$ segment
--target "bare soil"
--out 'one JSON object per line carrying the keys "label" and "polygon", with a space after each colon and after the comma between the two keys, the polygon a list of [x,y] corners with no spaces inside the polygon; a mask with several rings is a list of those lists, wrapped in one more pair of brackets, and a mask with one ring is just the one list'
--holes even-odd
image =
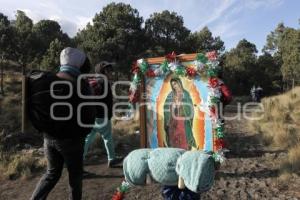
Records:
{"label": "bare soil", "polygon": [[[211,190],[201,195],[202,199],[246,200],[251,199],[270,199],[274,200],[278,199],[283,200],[300,199],[300,179],[297,175],[291,176],[287,180],[283,181],[278,178],[280,177],[278,160],[286,156],[286,152],[281,149],[271,149],[262,144],[258,134],[249,132],[245,120],[238,121],[235,120],[226,122],[227,137],[230,150],[226,163],[222,165],[216,176],[215,184]],[[108,170],[107,165],[106,157],[103,153],[99,152],[90,157],[84,168],[97,175],[83,180],[83,200],[110,200],[117,187],[121,184],[123,177],[122,166]],[[25,180],[7,180],[0,182],[0,200],[25,200],[30,198],[30,196],[42,174],[36,174],[33,178]],[[162,200],[160,185],[155,184],[142,187],[134,187],[125,195],[125,200]],[[49,196],[48,200],[63,200],[68,199],[68,177],[65,169],[59,182]],[[126,140],[127,142],[120,141],[117,146],[117,150],[119,154],[125,155],[135,148],[137,148],[138,139],[138,135],[131,135],[132,139]],[[226,114],[234,116],[234,112]]]}

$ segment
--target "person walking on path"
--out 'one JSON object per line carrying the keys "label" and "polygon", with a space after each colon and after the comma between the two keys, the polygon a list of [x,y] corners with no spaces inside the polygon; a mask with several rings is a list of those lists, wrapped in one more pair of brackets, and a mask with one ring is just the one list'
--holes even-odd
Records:
{"label": "person walking on path", "polygon": [[[97,112],[94,126],[92,130],[85,139],[84,156],[85,157],[91,144],[94,140],[97,133],[99,133],[103,139],[108,159],[108,168],[112,167],[122,162],[123,158],[115,155],[115,148],[112,136],[112,130],[111,123],[113,102],[113,98],[110,81],[112,80],[113,69],[112,68],[112,63],[104,61],[95,66],[95,70],[96,76],[89,79],[89,83],[93,90],[94,95],[104,95],[104,97],[98,100],[106,106],[106,109],[100,106],[97,106]],[[107,82],[103,77],[104,75],[107,79]]]}
{"label": "person walking on path", "polygon": [[[79,97],[76,90],[78,76],[83,73],[88,73],[90,70],[90,65],[89,60],[85,54],[80,50],[68,47],[63,50],[60,55],[60,64],[61,64],[59,72],[56,74],[47,73],[38,85],[30,89],[41,87],[44,83],[46,90],[39,95],[31,96],[33,103],[31,109],[34,109],[34,102],[41,102],[37,111],[45,109],[46,111],[41,113],[41,118],[48,113],[50,115],[45,118],[51,123],[44,123],[49,126],[43,130],[44,134],[44,153],[47,160],[47,170],[37,185],[31,197],[31,200],[45,200],[50,192],[55,186],[60,179],[64,165],[65,164],[67,168],[69,177],[69,186],[71,191],[69,197],[70,200],[81,200],[82,196],[82,185],[83,159],[84,139],[91,129],[80,126],[77,117],[77,107],[86,100]],[[92,123],[95,118],[95,108],[91,106],[84,106],[86,107],[81,109],[80,117],[84,123],[88,124]],[[87,81],[82,80],[81,87],[81,93],[85,95],[91,95],[91,91]],[[63,96],[70,94],[71,97],[62,99],[60,98],[54,98],[52,94],[48,94],[52,87],[53,93],[54,93],[66,90],[64,94],[60,94]],[[50,103],[54,114],[62,118],[67,118],[68,113],[73,113],[70,118],[62,120],[54,119],[49,113]],[[54,84],[56,80],[62,82],[67,82],[71,85],[65,90],[65,84],[56,83],[57,88],[50,86],[52,80]],[[70,109],[65,109],[69,106],[60,106],[52,107],[55,102],[62,103],[70,105]],[[37,122],[41,128],[44,121]]]}

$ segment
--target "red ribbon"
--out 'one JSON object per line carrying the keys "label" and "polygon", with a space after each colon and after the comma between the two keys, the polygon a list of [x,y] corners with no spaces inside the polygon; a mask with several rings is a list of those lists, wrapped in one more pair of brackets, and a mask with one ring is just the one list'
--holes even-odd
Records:
{"label": "red ribbon", "polygon": [[217,52],[215,51],[210,51],[212,52],[207,52],[206,55],[207,58],[212,61],[217,59]]}
{"label": "red ribbon", "polygon": [[165,58],[166,58],[168,62],[174,62],[176,58],[176,54],[173,50],[173,52],[166,55]]}
{"label": "red ribbon", "polygon": [[139,92],[135,91],[129,91],[129,102],[134,103],[138,102],[139,98]]}
{"label": "red ribbon", "polygon": [[140,68],[139,69],[138,65],[136,60],[132,65],[132,70],[131,70],[133,74],[134,72],[134,74],[139,72]]}

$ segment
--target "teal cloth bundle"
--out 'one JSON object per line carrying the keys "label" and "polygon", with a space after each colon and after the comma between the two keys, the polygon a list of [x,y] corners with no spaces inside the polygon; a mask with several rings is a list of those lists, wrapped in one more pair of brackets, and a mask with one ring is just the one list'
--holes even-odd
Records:
{"label": "teal cloth bundle", "polygon": [[148,163],[149,155],[151,151],[151,149],[138,149],[140,150],[135,150],[133,151],[124,159],[123,164],[123,170],[125,177],[125,178],[130,184],[135,185],[141,185],[145,184],[146,180],[147,173],[149,173]]}
{"label": "teal cloth bundle", "polygon": [[173,148],[159,148],[155,149],[139,149],[132,152],[126,157],[123,163],[123,169],[126,181],[133,185],[145,185],[147,174],[149,174],[155,181],[164,185],[177,185],[179,176],[183,179],[187,188],[195,192],[201,192],[209,190],[213,184],[214,180],[214,161],[212,156],[202,151],[187,151],[183,149]]}
{"label": "teal cloth bundle", "polygon": [[150,174],[152,178],[156,181],[165,185],[177,185],[178,179],[175,168],[176,168],[176,163],[179,157],[184,153],[185,153],[185,150],[177,148],[157,148],[150,152],[150,157],[148,161],[148,165],[151,173]]}
{"label": "teal cloth bundle", "polygon": [[181,178],[183,178],[185,184],[187,188],[194,192],[201,192],[208,191],[212,186],[214,182],[214,160],[212,156],[203,152],[199,151],[187,151],[177,160],[176,169],[177,174],[179,174]]}

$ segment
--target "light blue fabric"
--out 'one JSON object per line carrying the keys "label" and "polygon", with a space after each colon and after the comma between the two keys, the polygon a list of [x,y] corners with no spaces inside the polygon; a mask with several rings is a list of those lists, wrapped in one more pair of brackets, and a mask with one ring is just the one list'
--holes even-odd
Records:
{"label": "light blue fabric", "polygon": [[157,148],[150,152],[150,157],[148,161],[149,168],[151,172],[151,177],[156,181],[165,185],[177,185],[178,179],[178,177],[175,170],[177,160],[185,151],[184,149],[174,148]]}
{"label": "light blue fabric", "polygon": [[143,185],[146,183],[146,179],[148,172],[149,174],[148,160],[150,155],[151,149],[140,149],[132,151],[124,160],[123,163],[123,171],[127,182],[133,185]]}
{"label": "light blue fabric", "polygon": [[[152,148],[156,148],[158,147],[157,126],[157,117],[156,113],[157,101],[157,97],[158,97],[160,92],[163,85],[163,80],[165,80],[161,77],[156,77],[154,83],[152,81],[150,84],[154,84],[153,85],[152,88],[154,88],[150,91],[153,93],[149,96],[151,97],[150,102],[154,113],[150,113],[153,115],[153,127],[152,132],[150,136],[150,147]],[[149,83],[153,78],[148,79],[147,77],[146,80],[146,84],[149,84]],[[160,66],[155,66],[158,67]]]}
{"label": "light blue fabric", "polygon": [[65,72],[70,74],[71,75],[76,77],[80,75],[81,74],[81,70],[80,72],[79,68],[66,65],[64,65],[60,67],[59,71],[61,72]]}
{"label": "light blue fabric", "polygon": [[214,171],[215,173],[214,165],[214,161],[212,156],[206,153],[199,151],[188,151],[182,155],[177,161],[176,167],[176,171],[179,176],[182,177],[187,188],[194,192],[203,192],[209,190],[212,186],[214,182]]}
{"label": "light blue fabric", "polygon": [[123,168],[125,178],[130,184],[137,185],[144,185],[146,182],[147,173],[157,182],[163,185],[178,185],[178,176],[182,177],[187,188],[192,191],[198,193],[209,190],[213,184],[214,180],[214,161],[212,156],[202,151],[187,151],[183,149],[173,148],[158,148],[153,150],[149,149],[139,149],[132,152],[124,159]]}
{"label": "light blue fabric", "polygon": [[109,120],[107,120],[107,122],[104,126],[100,125],[103,124],[104,120],[103,118],[96,118],[94,126],[92,130],[87,136],[85,140],[84,155],[84,159],[88,151],[90,145],[94,140],[97,133],[99,133],[103,139],[107,154],[108,158],[108,160],[113,160],[115,157],[115,153],[113,140],[112,135],[111,121]]}
{"label": "light blue fabric", "polygon": [[[205,133],[204,150],[207,151],[213,151],[213,139],[212,132],[213,134],[212,127],[212,121],[209,115],[210,114],[205,113]],[[201,94],[201,99],[205,101],[208,99],[208,92],[209,92],[208,88],[208,83],[202,80],[201,79],[198,75],[194,80],[194,83],[199,91],[200,96]]]}

